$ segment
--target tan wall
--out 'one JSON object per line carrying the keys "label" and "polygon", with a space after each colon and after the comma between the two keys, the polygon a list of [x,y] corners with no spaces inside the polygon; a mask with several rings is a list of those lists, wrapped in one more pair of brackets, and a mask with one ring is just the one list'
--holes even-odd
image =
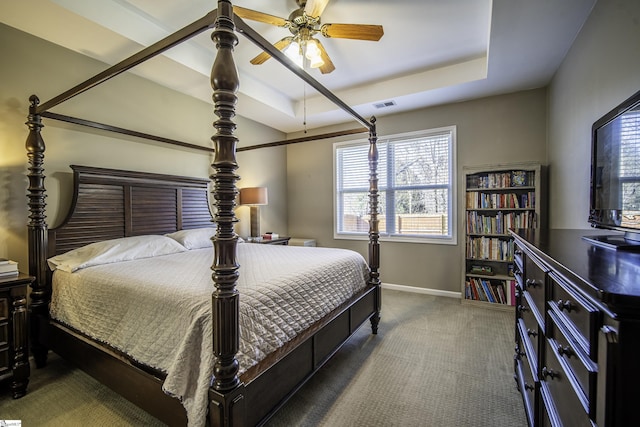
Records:
{"label": "tan wall", "polygon": [[550,226],[557,228],[589,228],[588,221],[590,172],[591,128],[594,122],[624,100],[640,89],[640,3],[636,0],[599,0],[575,41],[549,87],[549,141],[548,156],[550,168]]}
{"label": "tan wall", "polygon": [[[407,113],[382,117],[377,120],[379,136],[453,125],[457,125],[458,213],[458,245],[382,242],[382,247],[381,277],[383,282],[432,289],[460,292],[461,283],[463,234],[460,230],[462,223],[462,170],[464,166],[530,161],[543,163],[546,158],[546,90],[540,89],[419,110]],[[333,240],[333,164],[332,139],[313,142],[290,145],[287,149],[287,167],[289,232],[292,236],[315,238],[321,246],[342,247],[354,249],[366,256],[367,246],[365,241]],[[339,128],[354,128],[356,125],[344,125]],[[328,132],[337,128],[322,130]]]}
{"label": "tan wall", "polygon": [[[0,159],[0,256],[18,260],[21,271],[27,271],[26,226],[27,222],[26,191],[26,153],[24,147],[27,134],[26,121],[29,95],[36,93],[44,102],[107,67],[102,63],[0,24],[0,55],[2,62],[0,69],[0,143],[2,155]],[[47,206],[48,223],[53,226],[61,222],[71,201],[71,164],[155,172],[159,173],[205,177],[210,173],[211,156],[205,152],[168,146],[134,138],[115,138],[107,133],[76,127],[45,119],[42,133],[46,144],[45,163],[46,185],[48,189]],[[178,93],[131,74],[124,74],[51,110],[56,112],[85,118],[209,147],[215,118],[212,105]],[[281,166],[285,161],[285,149],[270,149],[261,153],[263,161],[276,165],[269,173],[259,177],[270,188],[270,205],[276,213],[286,212],[285,173]],[[241,117],[235,117],[241,146],[282,139],[284,135],[280,132]],[[254,167],[251,155],[238,155],[239,175],[243,177],[238,186],[253,185],[255,176],[260,174]],[[286,230],[286,215],[265,215],[263,221],[269,228]],[[246,208],[242,207],[237,210],[241,218]]]}

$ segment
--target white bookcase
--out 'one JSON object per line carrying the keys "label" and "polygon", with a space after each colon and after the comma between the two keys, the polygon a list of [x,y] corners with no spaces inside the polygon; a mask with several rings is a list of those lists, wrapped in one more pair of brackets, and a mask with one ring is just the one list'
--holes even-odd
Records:
{"label": "white bookcase", "polygon": [[488,307],[510,309],[515,303],[515,283],[513,275],[513,263],[514,243],[507,231],[511,228],[534,228],[544,226],[545,216],[543,186],[547,184],[543,176],[544,168],[538,163],[516,163],[464,168],[465,199],[462,204],[464,208],[464,243],[463,247],[464,265],[462,284],[462,297],[464,303],[477,304]]}

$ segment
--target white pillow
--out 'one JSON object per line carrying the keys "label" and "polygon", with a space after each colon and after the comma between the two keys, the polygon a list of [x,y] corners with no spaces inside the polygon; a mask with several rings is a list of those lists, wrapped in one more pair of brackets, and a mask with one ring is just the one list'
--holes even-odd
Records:
{"label": "white pillow", "polygon": [[[175,240],[186,248],[189,249],[197,249],[201,248],[212,247],[213,245],[211,238],[214,236],[216,229],[215,225],[214,227],[210,227],[191,229],[186,229],[167,234],[164,235]],[[245,241],[240,237],[238,235],[238,243],[242,243]]]}
{"label": "white pillow", "polygon": [[142,235],[122,238],[93,243],[85,246],[48,259],[49,266],[52,270],[56,269],[71,272],[91,266],[163,255],[187,251],[186,248],[174,240],[161,235]]}
{"label": "white pillow", "polygon": [[195,249],[208,247],[212,247],[212,242],[211,238],[215,235],[216,227],[206,227],[204,228],[188,229],[181,230],[164,235],[176,241],[187,249]]}

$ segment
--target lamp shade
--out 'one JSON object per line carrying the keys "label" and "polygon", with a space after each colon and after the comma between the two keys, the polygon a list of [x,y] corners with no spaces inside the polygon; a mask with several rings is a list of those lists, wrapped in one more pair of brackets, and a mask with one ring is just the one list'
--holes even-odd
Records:
{"label": "lamp shade", "polygon": [[239,203],[242,205],[268,205],[268,193],[266,187],[248,187],[240,189]]}

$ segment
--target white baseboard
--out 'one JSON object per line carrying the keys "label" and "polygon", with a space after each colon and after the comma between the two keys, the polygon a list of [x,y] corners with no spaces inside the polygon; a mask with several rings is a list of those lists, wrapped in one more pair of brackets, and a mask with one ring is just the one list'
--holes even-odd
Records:
{"label": "white baseboard", "polygon": [[411,286],[392,284],[386,283],[382,283],[381,286],[387,289],[400,291],[440,296],[459,299],[461,298],[461,292],[448,291],[442,290],[415,287]]}

